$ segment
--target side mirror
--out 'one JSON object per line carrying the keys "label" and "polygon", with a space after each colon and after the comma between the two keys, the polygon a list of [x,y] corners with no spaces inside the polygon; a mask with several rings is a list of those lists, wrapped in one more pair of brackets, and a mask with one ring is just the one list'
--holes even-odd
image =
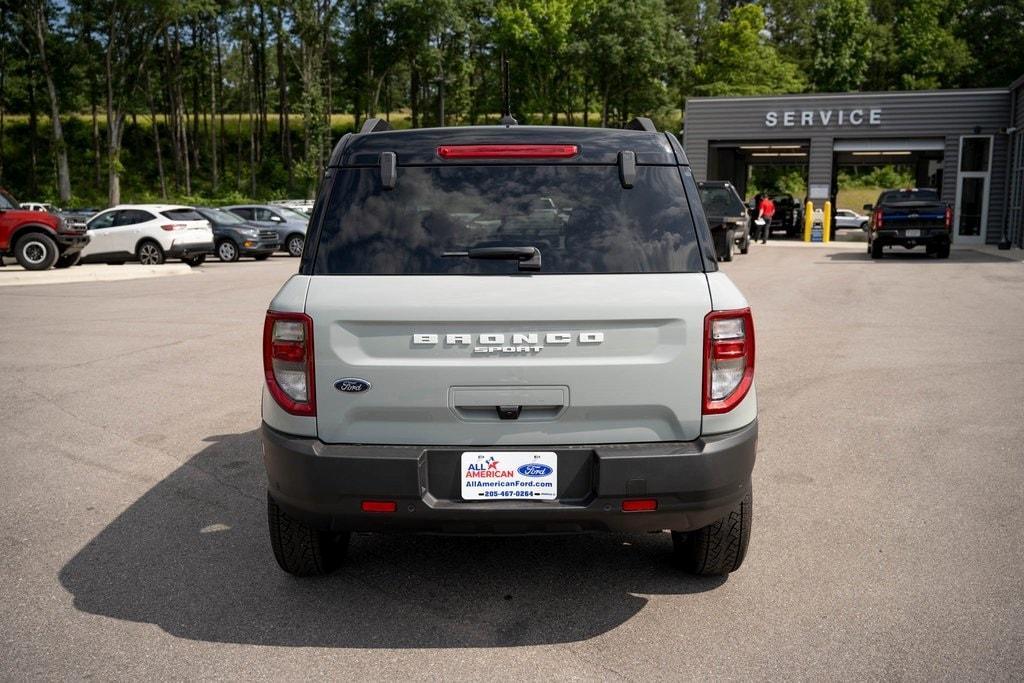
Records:
{"label": "side mirror", "polygon": [[874,207],[873,206],[872,204],[864,204],[862,208],[863,208],[864,211],[868,211],[868,212],[872,211]]}

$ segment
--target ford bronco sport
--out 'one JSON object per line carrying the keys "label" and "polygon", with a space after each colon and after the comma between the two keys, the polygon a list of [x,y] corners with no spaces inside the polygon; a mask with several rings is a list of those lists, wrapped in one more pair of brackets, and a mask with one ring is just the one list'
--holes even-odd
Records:
{"label": "ford bronco sport", "polygon": [[752,517],[751,476],[756,451],[755,342],[751,312],[741,293],[717,267],[712,240],[689,164],[676,138],[639,119],[626,130],[517,126],[472,127],[394,131],[371,119],[360,133],[343,136],[334,150],[314,208],[299,273],[286,282],[269,306],[264,328],[263,449],[268,478],[269,533],[276,561],[293,575],[327,574],[341,563],[351,532],[517,533],[599,531],[670,531],[681,568],[700,575],[724,574],[739,568],[747,549]]}

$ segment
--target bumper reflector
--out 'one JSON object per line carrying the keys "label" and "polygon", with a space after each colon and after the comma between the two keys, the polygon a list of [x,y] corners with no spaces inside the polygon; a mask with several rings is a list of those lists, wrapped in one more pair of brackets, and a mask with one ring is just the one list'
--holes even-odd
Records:
{"label": "bumper reflector", "polygon": [[657,511],[657,503],[656,499],[631,499],[629,500],[624,500],[622,504],[622,512],[628,512]]}
{"label": "bumper reflector", "polygon": [[397,511],[397,503],[394,501],[374,501],[366,500],[361,502],[361,508],[363,512],[378,513],[391,513]]}

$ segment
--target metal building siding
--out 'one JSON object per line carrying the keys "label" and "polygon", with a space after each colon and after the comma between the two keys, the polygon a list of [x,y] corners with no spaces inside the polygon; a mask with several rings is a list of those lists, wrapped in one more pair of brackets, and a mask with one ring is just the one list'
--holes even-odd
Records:
{"label": "metal building siding", "polygon": [[959,159],[959,153],[960,135],[950,135],[945,138],[945,144],[943,164],[943,175],[941,191],[941,200],[952,206],[955,204],[956,194],[956,188]]}
{"label": "metal building siding", "polygon": [[[951,133],[968,134],[978,125],[987,133],[1006,127],[1009,114],[1008,90],[974,90],[802,95],[770,97],[691,98],[687,100],[684,130],[684,146],[713,140],[774,139],[808,138],[814,135],[828,134],[837,137],[943,137]],[[836,125],[836,115],[829,126],[765,126],[765,112],[839,110],[882,109],[881,125]]]}
{"label": "metal building siding", "polygon": [[[991,161],[989,196],[989,206],[987,218],[986,244],[997,244],[1002,241],[1004,229],[1004,214],[1007,188],[1006,183],[1006,174],[1008,166],[1007,139],[1006,134],[996,134],[993,138],[993,145]],[[1005,120],[1009,121],[1009,111]]]}

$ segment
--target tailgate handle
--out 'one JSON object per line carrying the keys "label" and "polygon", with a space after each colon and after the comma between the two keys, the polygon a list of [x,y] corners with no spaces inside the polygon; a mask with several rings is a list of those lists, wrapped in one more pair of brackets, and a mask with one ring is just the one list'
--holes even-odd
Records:
{"label": "tailgate handle", "polygon": [[449,391],[449,407],[460,419],[472,421],[517,420],[527,421],[557,419],[569,404],[569,391],[567,386],[541,387],[497,387],[451,387]]}

